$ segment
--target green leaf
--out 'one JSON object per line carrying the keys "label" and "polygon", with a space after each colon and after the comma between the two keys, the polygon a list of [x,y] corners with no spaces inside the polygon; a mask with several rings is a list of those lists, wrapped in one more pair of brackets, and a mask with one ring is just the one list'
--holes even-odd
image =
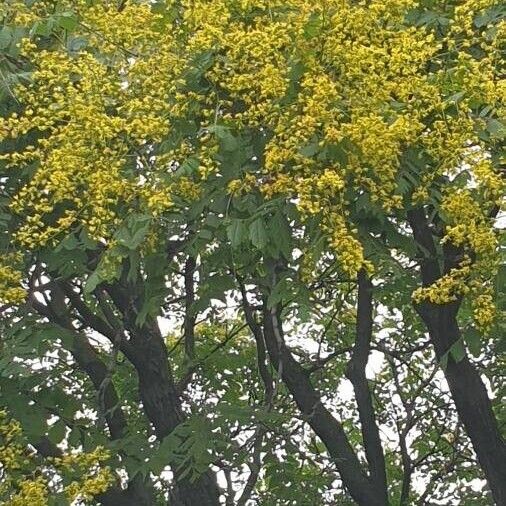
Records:
{"label": "green leaf", "polygon": [[250,225],[249,230],[249,235],[252,243],[258,250],[263,250],[268,240],[268,236],[266,230],[265,224],[263,218],[258,218]]}
{"label": "green leaf", "polygon": [[57,23],[57,21],[53,16],[44,20],[37,21],[32,27],[30,34],[31,36],[36,35],[46,37],[50,36]]}
{"label": "green leaf", "polygon": [[188,71],[185,75],[185,80],[187,88],[191,91],[201,91],[207,87],[208,87],[208,82],[203,78],[205,73],[212,65],[214,61],[214,54],[213,50],[208,50],[196,55],[191,64]]}
{"label": "green leaf", "polygon": [[447,26],[450,20],[436,11],[419,9],[413,9],[408,12],[406,16],[406,21],[415,25],[416,26],[435,26],[433,25]]}
{"label": "green leaf", "polygon": [[48,431],[48,437],[53,444],[58,444],[62,441],[65,436],[66,432],[66,424],[61,420],[59,420],[51,426]]}
{"label": "green leaf", "polygon": [[464,358],[466,353],[464,345],[462,339],[459,339],[452,345],[449,351],[450,355],[451,355],[455,362],[459,362]]}
{"label": "green leaf", "polygon": [[66,12],[68,13],[64,13],[57,17],[57,19],[58,25],[68,31],[73,31],[77,25],[78,24],[78,20],[74,13],[70,12]]}
{"label": "green leaf", "polygon": [[476,357],[480,356],[481,350],[481,334],[476,328],[472,327],[467,329],[464,333],[464,339],[471,354]]}
{"label": "green leaf", "polygon": [[203,229],[199,231],[198,236],[198,237],[209,241],[213,239],[214,235],[212,231],[208,229]]}
{"label": "green leaf", "polygon": [[248,230],[244,220],[238,219],[233,219],[231,223],[227,228],[227,236],[230,241],[233,248],[237,248],[244,241],[247,236]]}
{"label": "green leaf", "polygon": [[193,317],[207,308],[211,299],[216,299],[226,301],[226,292],[237,287],[233,277],[225,274],[215,274],[210,276],[204,284],[199,287],[199,298],[192,306],[190,312]]}
{"label": "green leaf", "polygon": [[68,443],[71,448],[79,445],[81,441],[81,432],[77,426],[74,426],[70,432],[68,439]]}
{"label": "green leaf", "polygon": [[137,249],[143,241],[147,233],[148,233],[151,222],[151,216],[142,214],[131,214],[126,220],[123,226],[118,231],[116,234],[116,238],[119,244],[126,247],[131,250]]}
{"label": "green leaf", "polygon": [[323,20],[321,14],[317,13],[312,13],[309,18],[307,22],[304,26],[304,35],[306,39],[310,39],[316,37],[321,33],[323,25]]}
{"label": "green leaf", "polygon": [[220,140],[221,148],[226,152],[233,152],[238,148],[240,144],[238,139],[231,133],[229,128],[220,125],[216,125],[209,128],[209,132],[215,133],[216,137]]}
{"label": "green leaf", "polygon": [[348,152],[352,149],[351,142],[344,138],[342,141],[336,144],[331,144],[326,146],[326,155],[328,159],[334,161],[338,163],[342,166],[346,166],[348,162]]}
{"label": "green leaf", "polygon": [[481,28],[485,26],[499,21],[506,16],[506,7],[500,5],[492,7],[481,12],[474,18],[474,23],[477,28]]}
{"label": "green leaf", "polygon": [[220,227],[222,223],[222,219],[217,216],[214,214],[210,214],[206,217],[205,222],[205,224],[212,228],[218,228]]}
{"label": "green leaf", "polygon": [[267,224],[268,234],[270,241],[270,250],[274,257],[278,258],[280,252],[287,260],[291,259],[292,251],[292,240],[290,227],[287,220],[282,213],[278,212],[273,217]]}
{"label": "green leaf", "polygon": [[447,352],[443,354],[439,360],[439,364],[443,371],[446,371],[448,363],[448,360],[449,352]]}
{"label": "green leaf", "polygon": [[96,270],[90,274],[86,282],[83,290],[85,295],[88,295],[92,293],[103,280],[100,276],[98,271]]}
{"label": "green leaf", "polygon": [[0,31],[0,50],[4,50],[4,49],[8,48],[12,40],[12,28],[8,26],[4,26]]}
{"label": "green leaf", "polygon": [[496,275],[495,289],[496,297],[501,293],[502,293],[506,292],[506,265],[501,265],[498,270],[497,277]]}
{"label": "green leaf", "polygon": [[506,126],[500,121],[494,118],[490,118],[487,123],[487,130],[493,138],[502,139],[506,137]]}
{"label": "green leaf", "polygon": [[177,176],[190,176],[194,174],[198,171],[200,164],[198,157],[190,157],[186,159],[176,171],[175,174]]}
{"label": "green leaf", "polygon": [[144,259],[144,268],[146,279],[144,286],[144,297],[142,306],[136,319],[136,324],[142,327],[146,321],[148,317],[154,318],[160,314],[162,303],[167,293],[167,289],[165,281],[166,263],[165,258],[165,254],[163,252],[150,254]]}
{"label": "green leaf", "polygon": [[300,148],[299,152],[304,156],[309,158],[314,156],[319,150],[320,149],[317,141],[315,141],[311,143],[304,146],[304,147]]}

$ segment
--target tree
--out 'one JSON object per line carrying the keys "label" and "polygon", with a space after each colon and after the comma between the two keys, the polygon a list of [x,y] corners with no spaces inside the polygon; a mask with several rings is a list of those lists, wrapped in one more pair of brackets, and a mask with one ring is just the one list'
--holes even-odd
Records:
{"label": "tree", "polygon": [[491,0],[283,1],[15,1],[0,6],[2,62],[0,294],[2,305],[1,361],[0,496],[6,504],[68,504],[73,500],[102,504],[193,505],[245,504],[427,504],[428,500],[453,504],[506,503],[506,456],[500,407],[504,272],[497,219],[504,188],[501,170],[504,106],[502,46],[505,26],[503,3]]}

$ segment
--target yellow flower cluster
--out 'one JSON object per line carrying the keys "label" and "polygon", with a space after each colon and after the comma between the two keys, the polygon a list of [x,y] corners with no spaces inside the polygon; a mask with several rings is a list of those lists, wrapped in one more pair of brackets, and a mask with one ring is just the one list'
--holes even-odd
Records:
{"label": "yellow flower cluster", "polygon": [[494,257],[498,242],[493,228],[484,214],[484,211],[473,197],[470,190],[456,190],[444,197],[441,208],[445,212],[450,223],[445,232],[445,236],[444,240],[449,241],[458,246],[466,246],[471,248],[476,254],[480,256],[479,260],[484,261],[488,261]]}
{"label": "yellow flower cluster", "polygon": [[106,491],[115,480],[114,475],[109,467],[102,464],[110,458],[110,453],[102,447],[98,446],[92,452],[86,453],[69,453],[60,458],[53,458],[52,462],[55,468],[78,473],[78,479],[69,484],[64,490],[71,502],[77,500],[87,502],[93,500],[94,496]]}
{"label": "yellow flower cluster", "polygon": [[19,255],[15,254],[6,254],[0,261],[0,303],[10,304],[11,303],[17,304],[23,302],[26,296],[26,291],[21,285],[23,274],[15,266],[19,259]]}
{"label": "yellow flower cluster", "polygon": [[[353,280],[361,268],[365,265],[362,245],[357,238],[352,235],[347,229],[343,223],[336,223],[336,227],[332,232],[330,239],[330,246],[337,252],[339,265],[343,272],[347,273]],[[339,222],[341,220],[335,220]]]}
{"label": "yellow flower cluster", "polygon": [[466,281],[471,272],[470,264],[469,260],[462,262],[460,267],[452,269],[449,273],[445,275],[429,286],[416,289],[412,295],[414,302],[419,303],[426,301],[436,304],[443,305],[457,300],[459,296],[469,293],[470,289]]}
{"label": "yellow flower cluster", "polygon": [[229,182],[227,188],[228,192],[232,194],[237,194],[246,193],[252,189],[257,185],[257,181],[256,177],[252,174],[247,174],[241,179],[235,179]]}
{"label": "yellow flower cluster", "polygon": [[11,418],[5,410],[0,410],[0,493],[3,497],[7,497],[7,501],[1,502],[7,506],[25,506],[30,503],[36,506],[46,506],[48,503],[48,487],[46,481],[40,476],[34,479],[24,478],[19,478],[17,473],[24,468],[30,463],[28,453],[25,446],[21,445],[22,430],[19,422]]}
{"label": "yellow flower cluster", "polygon": [[21,434],[21,426],[16,420],[9,419],[6,412],[2,410],[0,413],[0,463],[1,467],[7,470],[19,469],[24,459],[22,446],[17,443],[16,440]]}
{"label": "yellow flower cluster", "polygon": [[473,318],[477,326],[482,332],[487,333],[490,329],[497,315],[497,309],[494,303],[492,292],[489,288],[484,293],[472,298]]}
{"label": "yellow flower cluster", "polygon": [[71,501],[79,500],[80,501],[91,501],[97,495],[106,491],[114,481],[114,477],[111,469],[107,467],[99,470],[93,475],[87,475],[80,482],[74,481],[65,489],[67,495]]}
{"label": "yellow flower cluster", "polygon": [[494,203],[499,206],[500,206],[505,193],[506,183],[500,173],[494,171],[490,158],[486,157],[481,151],[474,151],[468,155],[466,162],[472,168],[474,176],[478,184],[478,189],[483,192],[483,199],[485,202]]}
{"label": "yellow flower cluster", "polygon": [[497,315],[497,310],[494,303],[492,290],[488,284],[476,275],[476,271],[471,268],[471,262],[469,257],[462,261],[459,267],[454,269],[431,285],[427,287],[419,288],[413,292],[412,297],[415,303],[420,303],[428,301],[434,304],[444,305],[452,302],[463,296],[469,296],[471,303],[473,319],[477,327],[484,333],[489,332]]}
{"label": "yellow flower cluster", "polygon": [[[49,243],[67,230],[79,225],[84,226],[91,237],[102,240],[111,238],[119,222],[118,206],[129,204],[140,192],[147,198],[141,200],[147,208],[160,212],[169,207],[165,202],[161,206],[161,197],[165,192],[159,190],[159,179],[167,176],[152,160],[146,159],[144,177],[136,177],[135,170],[136,158],[149,142],[160,142],[169,132],[168,114],[178,115],[185,108],[175,98],[184,63],[178,63],[178,53],[173,43],[173,34],[160,34],[161,16],[153,12],[149,4],[129,2],[119,13],[115,2],[91,3],[81,0],[67,3],[79,19],[76,33],[86,40],[87,48],[93,48],[103,56],[97,58],[93,51],[85,50],[70,54],[64,45],[41,51],[34,42],[24,38],[21,47],[22,55],[36,65],[29,82],[16,86],[14,93],[24,108],[22,113],[0,119],[0,140],[21,137],[29,133],[43,133],[39,140],[22,151],[3,154],[2,158],[13,171],[36,168],[33,178],[13,197],[12,210],[24,218],[24,224],[17,230],[16,239],[23,245],[32,248]],[[183,182],[180,189],[187,197],[196,195],[196,190]],[[48,16],[53,8],[37,3],[37,13]]]}
{"label": "yellow flower cluster", "polygon": [[334,208],[342,202],[342,191],[345,184],[337,169],[327,168],[321,174],[297,179],[295,188],[299,199],[298,206],[302,213],[309,215],[323,212],[325,216],[330,216]]}
{"label": "yellow flower cluster", "polygon": [[40,477],[33,480],[23,480],[18,483],[19,491],[4,503],[7,506],[24,506],[28,505],[35,506],[47,506],[49,503],[49,492],[47,484],[43,478]]}
{"label": "yellow flower cluster", "polygon": [[[497,6],[500,3],[496,0],[464,0],[456,5],[452,26],[452,31],[456,34],[461,34],[471,36],[474,34],[475,28],[473,25],[476,15],[491,7]],[[460,42],[466,45],[470,44],[468,40],[461,40]]]}
{"label": "yellow flower cluster", "polygon": [[[354,279],[359,271],[363,266],[370,268],[369,262],[365,261],[364,256],[363,248],[356,235],[358,231],[349,229],[344,214],[339,214],[335,207],[329,207],[329,210],[325,212],[322,224],[322,229],[327,236],[331,250],[337,257],[338,264],[342,272]],[[320,210],[315,206],[312,210],[310,207],[307,211],[315,213]],[[310,262],[310,255],[308,259]]]}
{"label": "yellow flower cluster", "polygon": [[[172,15],[164,16],[147,1],[127,2],[119,12],[115,1],[64,0],[58,4],[75,12],[77,22],[73,35],[84,41],[84,47],[70,51],[64,43],[43,49],[28,37],[21,45],[21,54],[34,64],[31,79],[13,90],[22,110],[0,121],[0,139],[27,139],[28,147],[1,156],[13,172],[29,170],[35,175],[13,196],[12,209],[22,220],[15,239],[31,249],[46,244],[73,227],[84,227],[93,239],[111,241],[123,210],[134,205],[157,217],[172,208],[175,196],[191,202],[202,195],[201,181],[220,173],[222,160],[216,126],[265,139],[262,173],[241,180],[238,173],[227,188],[230,193],[246,192],[258,184],[264,196],[283,195],[294,199],[305,217],[318,214],[330,244],[351,275],[363,262],[362,247],[347,216],[355,195],[365,194],[386,213],[395,213],[405,196],[397,193],[406,150],[423,151],[432,162],[417,169],[419,183],[412,191],[413,201],[426,202],[437,182],[466,168],[477,185],[466,197],[467,212],[461,213],[463,195],[445,199],[444,210],[454,218],[446,233],[448,241],[467,246],[485,258],[496,247],[490,225],[477,210],[483,197],[497,203],[504,188],[478,132],[487,125],[472,109],[483,102],[499,116],[504,112],[505,87],[497,66],[506,23],[498,23],[493,31],[476,28],[474,20],[485,9],[499,4],[498,0],[466,0],[458,3],[447,35],[439,39],[430,27],[414,26],[405,21],[407,12],[417,6],[416,0],[341,0],[311,1],[187,0],[167,3]],[[37,2],[30,19],[29,9],[21,6],[18,23],[27,23],[53,15],[52,2]],[[191,157],[199,161],[198,172],[190,177],[172,176],[175,168]],[[170,137],[169,147],[158,154],[157,147]],[[10,14],[19,2],[7,2]],[[29,134],[41,139],[30,143]]]}
{"label": "yellow flower cluster", "polygon": [[[479,190],[484,191],[486,206],[479,202],[472,188],[454,189],[443,196],[441,208],[445,215],[446,226],[443,241],[447,241],[464,249],[468,255],[459,268],[453,270],[429,287],[421,288],[413,292],[413,299],[419,303],[426,300],[436,304],[445,304],[451,302],[464,295],[468,295],[471,302],[473,318],[477,327],[485,333],[489,331],[497,313],[490,288],[488,284],[490,279],[497,271],[497,251],[498,245],[497,232],[487,214],[494,201],[498,203],[502,193],[503,184],[491,168],[490,161],[479,152],[471,152],[467,158],[474,170]],[[473,259],[472,265],[470,259],[472,255]]]}
{"label": "yellow flower cluster", "polygon": [[153,50],[153,45],[158,39],[160,31],[158,27],[162,18],[160,14],[153,13],[148,3],[125,2],[123,9],[118,10],[116,2],[107,0],[103,2],[94,2],[90,7],[85,0],[78,0],[75,8],[82,18],[82,23],[90,28],[89,40],[92,45],[99,48],[101,52],[116,54],[119,49],[124,51],[127,56],[131,56]]}
{"label": "yellow flower cluster", "polygon": [[191,201],[197,200],[201,195],[202,189],[200,185],[188,177],[180,177],[172,184],[171,188],[171,192],[175,195],[177,195],[184,199],[184,200]]}
{"label": "yellow flower cluster", "polygon": [[29,8],[24,0],[5,0],[0,7],[0,19],[2,18],[11,19],[13,23],[18,26],[29,26],[39,19],[37,5],[30,7]]}
{"label": "yellow flower cluster", "polygon": [[[0,494],[8,499],[1,503],[10,506],[24,506],[28,504],[38,506],[46,506],[49,502],[49,498],[57,482],[52,483],[44,477],[45,468],[38,466],[31,479],[27,471],[19,476],[18,471],[29,470],[32,458],[23,438],[21,424],[10,417],[6,411],[0,410],[0,468],[2,476],[0,483]],[[66,474],[70,473],[77,478],[64,489],[70,501],[78,500],[82,502],[92,501],[95,496],[107,490],[115,480],[112,470],[103,464],[110,458],[110,453],[100,446],[89,452],[67,453],[57,458],[48,458],[48,462],[57,473]]]}

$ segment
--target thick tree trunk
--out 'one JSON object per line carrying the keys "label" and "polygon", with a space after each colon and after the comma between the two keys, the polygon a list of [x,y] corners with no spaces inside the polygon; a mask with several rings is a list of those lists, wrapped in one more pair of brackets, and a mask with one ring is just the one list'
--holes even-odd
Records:
{"label": "thick tree trunk", "polygon": [[[491,402],[479,373],[466,355],[457,363],[449,353],[447,364],[444,370],[445,376],[460,419],[464,425],[485,475],[495,501],[499,505],[506,505],[506,445],[499,432],[497,421],[492,410]],[[450,244],[443,245],[443,257],[438,261],[438,252],[424,210],[420,208],[408,212],[408,218],[414,237],[422,252],[421,273],[423,286],[429,286],[435,282],[443,275],[458,265],[461,252]],[[438,305],[426,303],[415,306],[427,328],[438,359],[442,358],[461,337],[457,319],[460,301]]]}
{"label": "thick tree trunk", "polygon": [[[169,366],[166,347],[156,325],[157,324],[147,325],[134,338],[136,356],[133,361],[139,377],[139,392],[146,414],[154,427],[157,437],[161,440],[172,432],[185,419]],[[219,504],[219,490],[213,473],[208,471],[192,482],[186,478],[180,478],[175,470],[175,486],[172,492],[170,502],[171,506],[215,506]]]}
{"label": "thick tree trunk", "polygon": [[[155,429],[157,438],[161,441],[186,419],[181,407],[181,403],[170,368],[166,346],[155,319],[150,319],[141,327],[137,325],[136,318],[138,311],[136,304],[136,287],[125,288],[117,285],[109,285],[106,290],[123,316],[123,322],[130,335],[129,347],[121,349],[137,370],[139,394],[145,413]],[[213,472],[209,470],[196,479],[192,481],[187,478],[180,478],[178,470],[174,470],[174,488],[171,492],[170,506],[218,506],[220,492]]]}
{"label": "thick tree trunk", "polygon": [[169,501],[169,506],[215,506],[219,504],[219,494],[215,479],[212,473],[208,472],[200,476],[196,481],[192,482],[188,480],[178,480],[177,485],[172,492]]}
{"label": "thick tree trunk", "polygon": [[[444,373],[460,419],[465,427],[486,477],[495,501],[499,505],[506,505],[506,445],[499,432],[498,427],[485,386],[478,372],[466,355],[457,362],[449,355]],[[455,309],[450,306],[437,306],[429,304],[425,304],[419,308],[419,312],[427,327],[438,358],[442,357],[461,336],[455,315]]]}
{"label": "thick tree trunk", "polygon": [[373,286],[365,270],[363,268],[358,274],[358,291],[356,336],[352,356],[347,368],[346,375],[353,385],[359,416],[364,444],[364,448],[369,466],[371,479],[374,483],[377,491],[382,494],[382,499],[386,505],[388,501],[388,493],[385,460],[378,425],[376,419],[372,397],[365,371],[369,357],[373,331],[373,299],[372,294]]}
{"label": "thick tree trunk", "polygon": [[152,506],[154,503],[154,498],[151,485],[138,474],[128,485],[128,488],[124,490],[118,487],[112,487],[105,492],[95,497],[103,506]]}

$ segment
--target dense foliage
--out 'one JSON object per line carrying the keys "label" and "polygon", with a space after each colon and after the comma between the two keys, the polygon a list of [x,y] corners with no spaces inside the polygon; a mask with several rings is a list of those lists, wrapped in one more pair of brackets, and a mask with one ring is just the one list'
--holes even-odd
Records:
{"label": "dense foliage", "polygon": [[504,281],[500,229],[504,163],[505,64],[506,8],[499,0],[213,0],[5,0],[0,7],[0,438],[0,503],[12,506],[82,504],[123,505],[309,505],[506,504],[506,447],[501,435],[505,414],[501,411]]}

